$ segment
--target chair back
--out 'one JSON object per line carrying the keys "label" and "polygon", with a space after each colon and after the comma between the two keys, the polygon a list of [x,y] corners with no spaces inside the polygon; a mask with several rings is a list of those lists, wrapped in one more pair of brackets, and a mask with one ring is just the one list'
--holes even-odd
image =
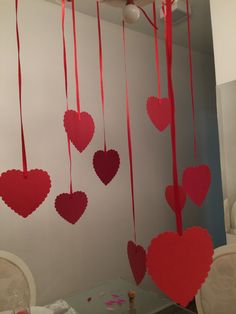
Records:
{"label": "chair back", "polygon": [[215,249],[213,259],[213,263],[211,269],[205,282],[200,289],[196,297],[196,301],[197,309],[199,314],[236,314],[236,244],[229,244]]}
{"label": "chair back", "polygon": [[26,264],[19,258],[13,254],[5,251],[0,251],[0,311],[12,310],[14,306],[20,303],[31,305],[35,305],[36,301],[36,289],[34,280],[31,272]]}

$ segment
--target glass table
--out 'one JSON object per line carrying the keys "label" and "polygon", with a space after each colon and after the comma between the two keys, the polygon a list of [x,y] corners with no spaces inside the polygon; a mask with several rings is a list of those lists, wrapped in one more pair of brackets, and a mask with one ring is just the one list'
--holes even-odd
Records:
{"label": "glass table", "polygon": [[[117,279],[87,291],[78,293],[66,299],[69,305],[75,309],[80,314],[104,314],[108,313],[121,314],[175,314],[194,313],[190,311],[179,307],[166,297],[160,292],[153,293],[155,292],[146,291],[122,279]],[[135,307],[133,310],[129,310],[128,291],[135,291],[136,295],[135,300]]]}

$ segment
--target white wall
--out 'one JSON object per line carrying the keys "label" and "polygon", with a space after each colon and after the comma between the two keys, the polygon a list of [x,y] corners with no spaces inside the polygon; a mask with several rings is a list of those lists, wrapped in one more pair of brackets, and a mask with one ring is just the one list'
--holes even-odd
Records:
{"label": "white wall", "polygon": [[213,35],[214,51],[215,57],[216,75],[216,79],[217,85],[225,83],[236,79],[236,64],[235,60],[236,50],[236,0],[210,0],[211,15],[212,21]]}
{"label": "white wall", "polygon": [[214,50],[216,77],[216,81],[218,93],[217,102],[217,112],[219,129],[220,147],[222,178],[224,197],[229,199],[230,209],[236,200],[235,186],[236,176],[235,164],[236,152],[235,138],[236,132],[234,117],[236,116],[235,97],[236,71],[236,64],[235,60],[236,50],[236,0],[210,0]]}
{"label": "white wall", "polygon": [[[82,108],[93,115],[96,126],[96,132],[92,143],[84,153],[80,154],[73,149],[73,176],[75,188],[86,192],[89,199],[89,205],[82,219],[73,227],[59,217],[54,208],[54,200],[57,195],[68,190],[68,162],[66,138],[62,122],[65,106],[64,84],[61,39],[60,7],[40,0],[21,0],[20,5],[19,20],[22,48],[23,94],[23,104],[27,150],[30,168],[36,167],[48,170],[52,180],[52,190],[44,204],[26,220],[21,219],[1,202],[0,207],[0,248],[15,253],[25,260],[31,268],[36,280],[38,291],[38,303],[45,303],[70,294],[75,291],[89,288],[99,282],[120,276],[132,280],[126,254],[126,244],[132,237],[131,203],[129,185],[129,175],[126,133],[123,54],[120,27],[106,22],[102,23],[104,45],[104,73],[106,97],[106,113],[108,146],[119,151],[121,159],[121,165],[118,175],[108,187],[103,186],[95,175],[92,166],[92,158],[95,151],[102,148],[102,123],[99,83],[97,28],[96,19],[80,14],[78,20],[78,41],[79,45],[81,96]],[[147,97],[156,93],[156,80],[153,39],[146,35],[128,30],[127,36],[128,58],[128,68],[130,83],[130,99],[133,140],[138,242],[147,247],[152,237],[162,231],[175,229],[175,218],[164,199],[165,186],[171,182],[171,156],[169,131],[159,135],[146,116],[146,103]],[[14,11],[14,1],[0,0],[0,111],[0,141],[1,145],[0,160],[0,172],[21,166],[18,93],[17,92],[17,64]],[[193,53],[196,94],[199,148],[199,162],[215,162],[216,170],[213,174],[217,184],[212,187],[208,201],[209,209],[217,209],[218,203],[216,195],[220,195],[220,191],[217,154],[218,150],[217,126],[215,122],[214,75],[212,57],[197,53]],[[179,171],[193,163],[193,144],[187,54],[187,49],[175,46],[174,75],[176,91]],[[198,209],[189,200],[184,213],[184,225],[188,226],[201,223],[204,215],[211,215],[207,208]],[[72,45],[68,35],[69,76],[70,107],[75,108],[75,98]],[[164,46],[161,42],[161,59],[163,86],[166,92]],[[216,151],[214,158],[209,158],[208,150]],[[71,23],[66,20],[67,32],[71,31]],[[208,117],[213,122],[213,129],[209,130]],[[150,280],[146,278],[144,285],[150,287]],[[221,228],[217,225],[217,234],[221,235]]]}

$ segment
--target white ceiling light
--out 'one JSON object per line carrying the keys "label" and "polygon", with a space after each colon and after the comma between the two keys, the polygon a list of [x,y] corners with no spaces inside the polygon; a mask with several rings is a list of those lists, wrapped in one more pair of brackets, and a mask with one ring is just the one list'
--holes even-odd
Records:
{"label": "white ceiling light", "polygon": [[[100,1],[113,6],[118,7],[123,7],[130,1],[124,0],[100,0]],[[155,0],[133,0],[134,4],[138,6],[142,6],[142,7],[149,4],[153,2]]]}
{"label": "white ceiling light", "polygon": [[137,21],[140,17],[140,11],[139,7],[144,6],[153,2],[155,0],[101,0],[98,2],[103,2],[112,6],[119,7],[123,7],[123,15],[125,22],[129,23],[133,23]]}
{"label": "white ceiling light", "polygon": [[[101,3],[105,3],[114,7],[121,7],[121,8],[125,6],[127,2],[127,0],[92,0],[96,3],[96,1],[100,2]],[[134,2],[136,5],[143,6],[147,5],[153,2],[155,0],[134,0]],[[61,4],[61,0],[47,0],[45,1],[54,2],[60,4]],[[72,0],[65,0],[66,4],[70,4]],[[75,5],[77,2],[77,0],[75,0]],[[91,1],[92,4],[92,1],[90,0],[88,1]]]}
{"label": "white ceiling light", "polygon": [[133,23],[137,21],[140,17],[140,11],[138,7],[134,4],[127,4],[123,9],[123,13],[124,21],[128,23]]}

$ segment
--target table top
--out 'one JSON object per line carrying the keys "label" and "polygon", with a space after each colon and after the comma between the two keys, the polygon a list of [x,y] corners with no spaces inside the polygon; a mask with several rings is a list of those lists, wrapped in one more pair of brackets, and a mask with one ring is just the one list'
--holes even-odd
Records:
{"label": "table top", "polygon": [[[122,279],[118,279],[106,283],[98,287],[84,292],[78,293],[66,299],[67,302],[80,314],[104,314],[108,313],[123,314],[158,314],[156,313],[170,314],[179,313],[177,314],[188,313],[192,313],[176,307],[174,310],[174,303],[166,297],[160,292],[153,293],[155,292],[146,291]],[[128,291],[132,291],[131,290],[136,292],[135,303],[135,309],[129,311]]]}

